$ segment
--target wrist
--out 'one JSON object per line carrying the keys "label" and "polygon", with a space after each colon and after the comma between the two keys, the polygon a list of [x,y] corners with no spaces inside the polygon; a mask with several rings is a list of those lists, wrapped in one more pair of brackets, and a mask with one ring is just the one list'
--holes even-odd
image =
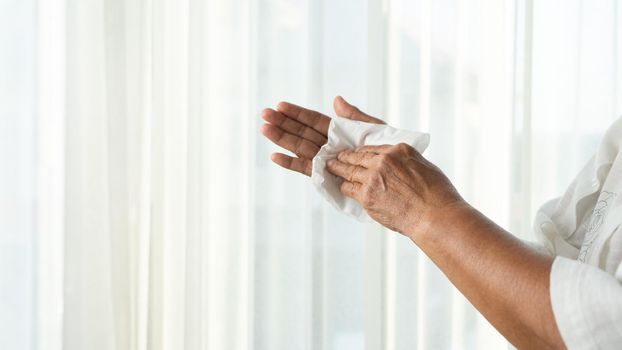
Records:
{"label": "wrist", "polygon": [[476,210],[464,200],[460,200],[438,207],[429,208],[418,215],[412,215],[409,217],[415,217],[416,222],[408,227],[406,234],[414,243],[419,243],[423,240],[432,239],[437,236],[440,232],[451,230],[453,226],[464,224],[470,218],[475,217]]}

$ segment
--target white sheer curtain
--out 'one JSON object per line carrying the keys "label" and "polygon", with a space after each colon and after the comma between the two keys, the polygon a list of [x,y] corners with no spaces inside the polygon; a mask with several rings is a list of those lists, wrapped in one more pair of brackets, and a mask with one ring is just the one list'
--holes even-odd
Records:
{"label": "white sheer curtain", "polygon": [[36,166],[35,150],[36,146],[36,106],[33,102],[36,98],[35,58],[36,46],[36,21],[33,15],[35,5],[33,1],[10,1],[0,0],[0,7],[0,349],[29,349],[35,346],[33,326],[36,322],[34,299],[35,299],[36,243],[34,217]]}
{"label": "white sheer curtain", "polygon": [[335,212],[315,194],[307,178],[281,170],[268,160],[275,147],[259,136],[260,109],[287,100],[331,114],[331,99],[338,94],[395,126],[431,132],[433,141],[426,156],[441,167],[471,203],[518,236],[529,237],[531,218],[540,203],[560,193],[596,147],[600,134],[622,110],[622,8],[617,1],[433,0],[320,0],[0,0],[0,165],[0,294],[0,348],[26,349],[460,349],[505,348],[505,342],[410,241],[376,225],[362,225]]}

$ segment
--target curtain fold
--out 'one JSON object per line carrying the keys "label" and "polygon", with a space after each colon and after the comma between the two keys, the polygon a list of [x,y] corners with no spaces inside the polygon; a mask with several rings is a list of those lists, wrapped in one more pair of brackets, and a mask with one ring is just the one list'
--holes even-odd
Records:
{"label": "curtain fold", "polygon": [[[284,171],[270,162],[269,153],[278,149],[259,135],[261,109],[286,100],[333,115],[332,100],[338,94],[394,126],[432,133],[432,144],[425,156],[443,169],[467,200],[504,227],[525,239],[537,206],[560,193],[596,147],[599,136],[622,109],[620,93],[622,32],[617,1],[445,0],[346,0],[337,2],[325,0],[58,0],[38,3],[36,20],[40,28],[28,41],[38,47],[36,86],[18,91],[37,111],[20,110],[40,122],[36,125],[3,123],[7,131],[31,130],[30,143],[39,142],[37,149],[23,152],[37,167],[21,167],[36,180],[36,210],[27,213],[19,222],[37,221],[31,251],[38,267],[21,266],[35,275],[37,284],[15,284],[13,291],[36,293],[36,321],[27,322],[37,329],[35,347],[46,349],[459,349],[505,348],[505,341],[409,240],[374,224],[360,224],[334,211],[315,193],[306,177]],[[33,64],[0,61],[0,69],[17,66],[26,72]],[[14,246],[14,236],[1,235],[2,253]],[[13,339],[0,334],[0,344],[31,344]],[[7,174],[1,180],[8,188],[20,182]],[[10,232],[29,233],[26,224]],[[15,73],[11,85],[24,77]],[[0,49],[14,48],[0,41]],[[5,87],[0,97],[11,96]]]}

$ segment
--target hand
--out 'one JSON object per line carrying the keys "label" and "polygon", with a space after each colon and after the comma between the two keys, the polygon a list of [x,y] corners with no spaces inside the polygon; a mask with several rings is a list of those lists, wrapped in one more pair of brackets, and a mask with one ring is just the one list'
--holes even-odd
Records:
{"label": "hand", "polygon": [[565,349],[564,342],[557,327],[551,304],[550,293],[550,276],[553,257],[533,249],[497,225],[463,200],[445,175],[413,148],[405,144],[394,145],[364,146],[354,151],[346,151],[339,154],[337,158],[327,162],[328,171],[345,179],[341,186],[341,193],[360,202],[372,218],[388,228],[408,236],[443,272],[449,279],[492,324],[518,348],[539,349]]}
{"label": "hand", "polygon": [[399,232],[412,238],[412,233],[427,229],[431,218],[439,211],[457,205],[466,204],[449,180],[439,169],[410,146],[402,143],[398,145],[364,146],[357,149],[341,152],[336,159],[327,162],[327,169],[332,173],[344,179],[340,189],[343,194],[358,201],[372,218],[387,228]]}
{"label": "hand", "polygon": [[[267,123],[261,126],[261,132],[269,139],[276,144],[294,153],[298,157],[294,157],[280,153],[274,153],[271,158],[273,162],[285,168],[311,176],[312,160],[321,148],[327,141],[327,134],[331,118],[318,112],[300,107],[286,102],[280,102],[275,110],[268,108],[263,110],[262,117]],[[341,97],[337,96],[334,101],[334,110],[337,115],[349,119],[371,123],[384,124],[382,120],[375,118],[364,113]]]}

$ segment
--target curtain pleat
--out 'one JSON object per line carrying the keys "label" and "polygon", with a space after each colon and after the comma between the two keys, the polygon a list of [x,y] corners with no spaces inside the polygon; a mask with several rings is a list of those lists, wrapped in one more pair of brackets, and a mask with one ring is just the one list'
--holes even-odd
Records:
{"label": "curtain pleat", "polygon": [[[526,238],[535,207],[560,192],[595,147],[598,136],[620,110],[621,7],[615,2],[504,0],[433,1],[381,0],[357,1],[271,0],[66,0],[66,64],[63,177],[63,252],[46,242],[41,251],[62,256],[62,267],[56,267],[63,286],[45,285],[49,298],[62,291],[63,317],[38,316],[48,321],[44,340],[60,332],[65,349],[472,349],[504,347],[505,341],[410,240],[373,224],[361,224],[339,214],[314,191],[307,178],[282,170],[270,162],[269,153],[278,149],[259,134],[261,108],[286,100],[333,115],[332,98],[341,94],[362,109],[398,127],[431,132],[433,141],[426,156],[445,171],[466,199],[504,227]],[[43,153],[46,161],[59,155]]]}

